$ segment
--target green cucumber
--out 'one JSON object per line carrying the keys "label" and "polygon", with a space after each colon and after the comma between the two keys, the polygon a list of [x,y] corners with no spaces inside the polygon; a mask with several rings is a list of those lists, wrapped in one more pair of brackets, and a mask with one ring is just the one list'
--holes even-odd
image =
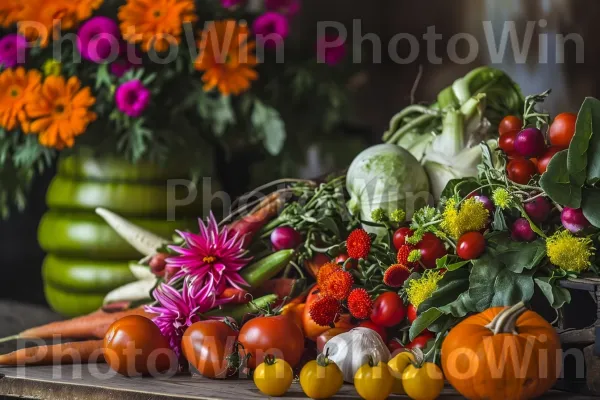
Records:
{"label": "green cucumber", "polygon": [[294,255],[294,250],[291,249],[287,250],[282,250],[272,254],[262,259],[243,269],[240,273],[243,279],[249,284],[251,289],[259,287],[265,282],[274,277],[286,267],[292,259]]}
{"label": "green cucumber", "polygon": [[207,312],[204,315],[208,317],[231,317],[239,324],[241,324],[245,316],[249,314],[257,314],[261,309],[265,309],[270,305],[276,302],[278,298],[277,295],[271,294],[258,298],[247,304],[227,306]]}
{"label": "green cucumber", "polygon": [[[43,216],[38,229],[38,240],[42,248],[48,253],[77,258],[90,258],[102,260],[128,260],[140,258],[140,254],[124,240],[99,216],[89,213],[72,213],[60,212],[51,210]],[[171,238],[175,230],[188,228],[197,229],[197,221],[172,221],[149,219],[138,219],[132,218],[131,222],[164,238]]]}
{"label": "green cucumber", "polygon": [[42,268],[43,277],[45,281],[56,288],[75,293],[100,294],[105,294],[114,289],[134,281],[135,279],[126,261],[102,261],[79,259],[72,259],[49,254],[45,259]]}
{"label": "green cucumber", "polygon": [[[93,212],[97,207],[102,207],[125,216],[141,216],[145,217],[158,216],[165,218],[168,208],[169,197],[176,199],[185,199],[188,195],[188,189],[181,185],[174,186],[176,192],[169,195],[169,188],[166,181],[156,185],[127,182],[108,182],[78,181],[58,175],[51,181],[46,197],[46,202],[51,210],[68,210]],[[196,216],[202,212],[202,196],[196,196],[195,200],[188,205],[176,207],[177,215],[187,215]],[[203,189],[199,189],[200,194]]]}
{"label": "green cucumber", "polygon": [[91,294],[73,293],[59,289],[48,283],[45,283],[44,288],[45,296],[51,308],[58,313],[66,317],[73,317],[81,315],[85,315],[97,310],[102,306],[105,295],[103,294]]}

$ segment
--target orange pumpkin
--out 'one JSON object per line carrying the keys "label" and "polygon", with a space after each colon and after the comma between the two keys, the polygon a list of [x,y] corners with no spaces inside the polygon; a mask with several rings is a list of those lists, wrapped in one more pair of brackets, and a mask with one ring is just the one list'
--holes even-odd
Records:
{"label": "orange pumpkin", "polygon": [[500,307],[492,308],[466,319],[450,331],[442,345],[442,366],[446,378],[458,392],[469,399],[531,399],[542,395],[554,385],[560,373],[562,356],[559,338],[553,327],[538,314],[527,310],[523,302],[509,308]]}
{"label": "orange pumpkin", "polygon": [[[309,311],[312,303],[319,299],[318,286],[314,285],[309,292],[303,312],[302,319],[303,331],[306,337],[315,342],[319,335],[331,328],[330,326],[322,326],[317,324],[310,315]],[[355,326],[351,323],[351,316],[348,314],[343,314],[335,325],[336,328],[346,328],[350,329]]]}

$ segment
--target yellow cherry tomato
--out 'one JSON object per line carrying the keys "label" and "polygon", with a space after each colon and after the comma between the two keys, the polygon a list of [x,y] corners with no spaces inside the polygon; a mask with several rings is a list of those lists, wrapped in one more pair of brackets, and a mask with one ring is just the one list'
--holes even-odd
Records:
{"label": "yellow cherry tomato", "polygon": [[309,397],[315,399],[324,399],[332,397],[339,391],[343,384],[343,374],[336,364],[323,357],[323,358],[308,362],[302,369],[300,373],[300,384],[305,394]]}
{"label": "yellow cherry tomato", "polygon": [[391,394],[394,383],[394,378],[391,373],[390,369],[386,363],[380,362],[376,365],[369,362],[358,369],[354,377],[354,385],[359,395],[366,400],[384,400]]}
{"label": "yellow cherry tomato", "polygon": [[412,364],[407,367],[402,374],[402,379],[403,387],[406,393],[411,399],[418,400],[432,400],[437,398],[440,394],[444,386],[444,380],[442,371],[436,364],[427,362],[420,367],[416,367]]}
{"label": "yellow cherry tomato", "polygon": [[403,388],[402,379],[402,374],[407,367],[416,360],[412,353],[405,351],[399,353],[387,363],[395,379],[392,392],[396,394],[406,394]]}
{"label": "yellow cherry tomato", "polygon": [[277,359],[274,356],[268,355],[265,358],[264,362],[257,366],[253,376],[254,382],[258,389],[265,395],[278,397],[284,395],[291,386],[293,378],[293,371],[290,365],[285,360]]}

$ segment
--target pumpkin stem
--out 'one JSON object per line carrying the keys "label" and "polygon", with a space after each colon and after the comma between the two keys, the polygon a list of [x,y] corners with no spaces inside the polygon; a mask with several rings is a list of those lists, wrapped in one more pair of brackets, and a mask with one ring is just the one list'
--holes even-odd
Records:
{"label": "pumpkin stem", "polygon": [[501,311],[486,327],[492,331],[494,335],[499,334],[506,333],[519,334],[516,330],[516,321],[527,309],[523,302],[520,302],[511,307],[508,307]]}

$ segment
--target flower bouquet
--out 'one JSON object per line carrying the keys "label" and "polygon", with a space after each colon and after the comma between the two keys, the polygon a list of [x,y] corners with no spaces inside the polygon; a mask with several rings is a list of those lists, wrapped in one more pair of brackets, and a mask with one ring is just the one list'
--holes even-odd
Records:
{"label": "flower bouquet", "polygon": [[342,66],[345,50],[332,45],[332,38],[314,38],[319,42],[305,50],[291,38],[293,21],[302,4],[296,0],[271,0],[251,3],[230,0],[199,2],[191,0],[139,1],[87,0],[19,1],[9,0],[0,4],[0,27],[5,31],[0,40],[0,208],[6,217],[12,203],[22,210],[32,178],[51,164],[58,152],[67,154],[84,148],[100,155],[117,155],[131,162],[143,160],[184,165],[190,174],[211,175],[213,171],[213,154],[217,151],[233,156],[245,149],[258,161],[276,156],[278,164],[284,159],[291,170],[305,162],[299,148],[306,148],[324,133],[332,132],[341,120],[344,109],[344,84],[347,77]]}

